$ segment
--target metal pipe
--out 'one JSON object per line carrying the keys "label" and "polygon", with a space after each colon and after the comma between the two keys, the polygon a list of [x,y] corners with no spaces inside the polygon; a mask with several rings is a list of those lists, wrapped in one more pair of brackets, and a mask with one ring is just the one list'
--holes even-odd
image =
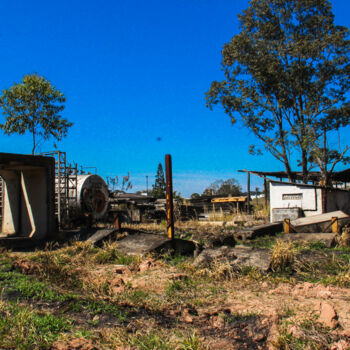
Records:
{"label": "metal pipe", "polygon": [[174,239],[174,223],[173,202],[173,195],[172,174],[172,166],[171,155],[167,154],[165,157],[166,179],[166,205],[167,227],[167,234],[169,239]]}

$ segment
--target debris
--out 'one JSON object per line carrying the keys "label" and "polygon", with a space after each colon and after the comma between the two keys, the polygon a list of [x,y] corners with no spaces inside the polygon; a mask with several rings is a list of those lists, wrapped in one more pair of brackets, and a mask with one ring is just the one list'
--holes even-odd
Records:
{"label": "debris", "polygon": [[99,230],[98,230],[92,235],[87,239],[87,241],[93,243],[91,244],[95,244],[106,238],[111,236],[111,235],[116,233],[116,229],[101,229]]}
{"label": "debris", "polygon": [[252,239],[260,236],[269,235],[273,235],[282,231],[283,227],[282,228],[282,223],[278,222],[276,223],[269,223],[262,225],[252,227],[248,229],[245,229],[235,233],[234,235],[236,239],[240,239],[244,241],[247,239]]}
{"label": "debris", "polygon": [[333,306],[330,304],[326,302],[322,301],[320,307],[320,314],[319,321],[324,324],[324,326],[328,327],[332,329],[338,326],[338,317],[336,312]]}
{"label": "debris", "polygon": [[201,254],[194,260],[194,265],[197,266],[209,265],[212,261],[217,260],[228,260],[233,266],[238,267],[249,266],[254,267],[264,272],[268,271],[270,264],[270,260],[271,256],[268,249],[260,249],[248,247],[242,247],[232,248],[224,246],[217,249],[207,249],[203,250]]}
{"label": "debris", "polygon": [[329,248],[333,247],[336,243],[336,240],[337,234],[333,233],[292,233],[290,234],[286,234],[280,237],[279,239],[284,240],[296,241],[317,242],[321,242],[326,245],[325,246]]}
{"label": "debris", "polygon": [[216,234],[211,232],[209,233],[205,233],[201,232],[199,233],[195,233],[191,236],[193,241],[203,245],[206,248],[211,248],[223,246],[235,246],[236,242],[235,238],[233,233],[224,233]]}

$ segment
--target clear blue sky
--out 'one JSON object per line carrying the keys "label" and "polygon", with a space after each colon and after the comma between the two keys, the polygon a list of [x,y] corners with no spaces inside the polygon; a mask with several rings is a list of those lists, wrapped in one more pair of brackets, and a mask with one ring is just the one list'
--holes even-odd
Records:
{"label": "clear blue sky", "polygon": [[[145,175],[153,183],[158,164],[167,152],[173,155],[174,188],[185,195],[201,191],[214,180],[234,177],[240,181],[245,189],[245,176],[237,173],[237,169],[276,170],[284,168],[270,156],[256,157],[247,155],[248,146],[256,140],[246,129],[230,125],[229,118],[219,108],[211,111],[205,107],[204,95],[213,80],[222,80],[220,51],[224,43],[228,42],[239,30],[237,17],[247,6],[248,0],[127,0],[103,1],[81,0],[59,1],[13,0],[0,2],[0,89],[8,88],[26,74],[35,72],[47,78],[66,95],[67,101],[63,116],[75,123],[68,137],[58,144],[59,149],[67,152],[69,160],[85,166],[97,166],[99,175],[125,175],[129,170],[135,191],[145,188]],[[31,153],[31,138],[27,136],[0,136],[0,148],[2,152]],[[332,0],[336,23],[350,27],[349,19],[350,3],[345,0]],[[53,142],[48,141],[42,146],[40,151],[53,150]],[[252,186],[261,185],[258,179],[252,178]]]}

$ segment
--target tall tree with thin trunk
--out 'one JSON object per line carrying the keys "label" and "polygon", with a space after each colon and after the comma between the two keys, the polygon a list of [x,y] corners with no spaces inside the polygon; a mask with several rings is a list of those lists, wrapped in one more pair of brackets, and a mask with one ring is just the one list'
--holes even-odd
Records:
{"label": "tall tree with thin trunk", "polygon": [[52,137],[58,141],[67,135],[68,130],[73,124],[59,114],[64,110],[65,96],[51,84],[51,82],[36,74],[24,76],[21,83],[16,83],[11,87],[3,91],[0,97],[0,106],[5,117],[5,123],[0,125],[6,135],[15,133],[22,134],[29,132],[32,134],[33,147],[32,148],[32,154],[34,154],[39,144],[44,141]]}
{"label": "tall tree with thin trunk", "polygon": [[[291,160],[292,151],[297,152],[303,175],[303,181],[307,182],[310,169],[315,163],[315,155],[322,153],[324,133],[329,135],[349,124],[350,106],[347,95],[350,88],[350,43],[348,39],[349,30],[345,27],[335,25],[330,2],[326,0],[250,0],[248,9],[239,16],[241,30],[222,50],[223,59],[222,65],[225,76],[224,81],[214,81],[206,95],[207,106],[211,108],[217,104],[221,104],[233,123],[239,121],[251,131],[274,157],[283,163],[289,179],[293,180]],[[345,149],[338,149],[340,162]],[[262,153],[251,145],[251,153]]]}

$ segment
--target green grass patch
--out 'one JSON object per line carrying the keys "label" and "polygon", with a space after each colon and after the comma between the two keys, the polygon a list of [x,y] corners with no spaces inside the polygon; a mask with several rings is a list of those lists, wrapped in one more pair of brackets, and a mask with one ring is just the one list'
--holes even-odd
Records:
{"label": "green grass patch", "polygon": [[48,349],[51,345],[61,334],[70,330],[72,326],[68,320],[56,317],[50,314],[40,314],[26,307],[23,307],[15,303],[0,303],[0,348],[5,349]]}

